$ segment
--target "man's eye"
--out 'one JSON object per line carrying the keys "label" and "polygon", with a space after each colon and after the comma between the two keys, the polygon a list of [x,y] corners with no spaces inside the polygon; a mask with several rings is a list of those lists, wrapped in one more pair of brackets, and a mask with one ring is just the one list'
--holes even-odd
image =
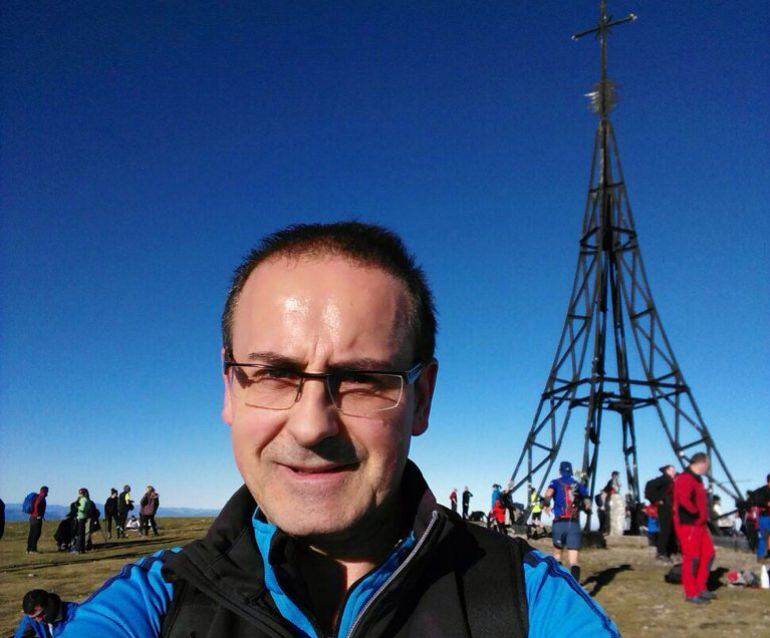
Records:
{"label": "man's eye", "polygon": [[266,368],[262,369],[257,369],[255,373],[252,375],[251,380],[255,381],[266,380],[293,380],[297,379],[297,374],[292,371],[274,368]]}

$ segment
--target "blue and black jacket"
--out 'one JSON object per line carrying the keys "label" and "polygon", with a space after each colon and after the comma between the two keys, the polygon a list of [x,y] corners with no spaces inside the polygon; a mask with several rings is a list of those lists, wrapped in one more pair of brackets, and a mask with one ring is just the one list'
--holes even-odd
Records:
{"label": "blue and black jacket", "polygon": [[57,638],[62,635],[67,625],[74,615],[74,610],[78,607],[77,603],[62,601],[58,616],[51,624],[36,621],[25,614],[12,637],[14,638]]}
{"label": "blue and black jacket", "polygon": [[401,541],[381,564],[349,589],[334,629],[325,631],[314,616],[296,562],[295,540],[265,520],[247,489],[243,486],[229,501],[204,538],[178,550],[162,552],[128,567],[78,608],[64,636],[90,637],[105,636],[188,638],[318,637],[373,638],[427,637],[460,638],[489,636],[597,638],[619,636],[616,628],[600,608],[554,560],[535,551],[520,539],[512,539],[463,522],[459,517],[438,505],[417,468],[409,463],[402,483],[404,533]]}

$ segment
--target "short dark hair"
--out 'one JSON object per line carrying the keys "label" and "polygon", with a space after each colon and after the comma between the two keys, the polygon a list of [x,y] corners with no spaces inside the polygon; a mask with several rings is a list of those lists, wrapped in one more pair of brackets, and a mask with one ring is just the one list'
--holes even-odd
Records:
{"label": "short dark hair", "polygon": [[708,460],[708,455],[704,452],[697,452],[692,456],[690,460],[690,464],[700,463]]}
{"label": "short dark hair", "polygon": [[37,607],[45,608],[49,594],[46,590],[40,589],[34,589],[27,592],[24,596],[22,602],[22,609],[25,614],[30,614],[34,613]]}
{"label": "short dark hair", "polygon": [[769,473],[766,477],[766,481],[769,482],[770,482],[770,475]]}
{"label": "short dark hair", "polygon": [[425,363],[434,358],[437,321],[433,298],[424,273],[407,250],[402,241],[395,233],[381,226],[352,221],[323,224],[306,224],[292,225],[267,236],[252,250],[235,270],[225,304],[221,322],[223,348],[228,355],[232,354],[232,330],[235,311],[239,297],[251,273],[262,263],[276,256],[294,257],[328,255],[345,257],[360,264],[377,267],[397,278],[406,286],[412,302],[411,325],[416,359]]}

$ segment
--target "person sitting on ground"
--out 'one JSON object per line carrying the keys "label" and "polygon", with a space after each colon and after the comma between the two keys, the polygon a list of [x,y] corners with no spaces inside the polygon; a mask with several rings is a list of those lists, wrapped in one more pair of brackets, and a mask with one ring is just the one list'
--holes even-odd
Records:
{"label": "person sitting on ground", "polygon": [[438,366],[435,356],[436,319],[426,278],[395,234],[381,227],[354,222],[292,226],[269,237],[238,267],[227,297],[222,324],[223,419],[230,429],[233,453],[244,484],[228,501],[204,538],[174,551],[164,551],[127,568],[81,605],[63,637],[210,637],[355,636],[359,638],[413,638],[483,636],[614,638],[620,634],[604,612],[557,563],[518,539],[505,537],[469,523],[439,504],[409,452],[413,438],[427,432]]}
{"label": "person sitting on ground", "polygon": [[12,638],[54,638],[59,636],[77,608],[77,603],[64,601],[56,594],[42,589],[33,589],[26,593],[22,601],[22,610],[24,615]]}

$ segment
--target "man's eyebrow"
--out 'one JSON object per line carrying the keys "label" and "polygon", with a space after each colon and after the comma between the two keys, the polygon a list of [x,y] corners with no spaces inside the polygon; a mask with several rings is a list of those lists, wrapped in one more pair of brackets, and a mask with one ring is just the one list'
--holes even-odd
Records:
{"label": "man's eyebrow", "polygon": [[246,357],[246,361],[261,363],[268,365],[285,368],[301,370],[305,367],[304,363],[290,357],[269,351],[255,352],[249,353]]}
{"label": "man's eyebrow", "polygon": [[[358,358],[337,361],[327,366],[327,371],[354,370],[396,370],[397,368],[391,361],[367,357],[362,357]],[[304,370],[306,367],[306,363],[290,357],[269,351],[249,353],[246,357],[245,361],[261,363],[267,365],[294,370]]]}
{"label": "man's eyebrow", "polygon": [[390,361],[366,357],[337,361],[328,366],[329,370],[394,370],[398,368]]}

